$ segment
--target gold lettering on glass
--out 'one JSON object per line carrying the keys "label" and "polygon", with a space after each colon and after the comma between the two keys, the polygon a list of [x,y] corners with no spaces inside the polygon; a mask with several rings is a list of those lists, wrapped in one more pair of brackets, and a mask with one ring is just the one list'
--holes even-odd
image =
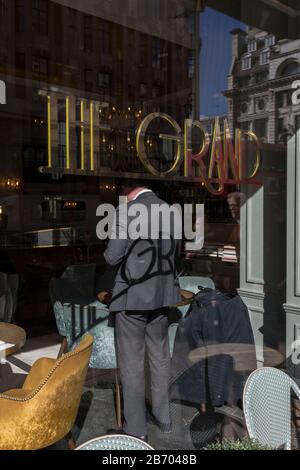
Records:
{"label": "gold lettering on glass", "polygon": [[[234,143],[226,118],[223,124],[223,133],[221,128],[219,118],[216,118],[213,133],[212,140],[200,120],[185,119],[183,135],[180,126],[170,115],[162,113],[152,113],[144,118],[137,130],[136,143],[137,155],[142,164],[151,175],[158,177],[167,177],[177,173],[183,161],[183,175],[193,181],[203,183],[208,191],[215,195],[220,195],[224,190],[225,184],[258,183],[254,180],[258,173],[261,165],[261,151],[259,139],[253,132],[236,129]],[[69,172],[75,171],[86,172],[100,175],[100,134],[99,109],[100,103],[60,93],[54,93],[41,90],[39,94],[47,99],[48,166],[40,171],[47,171],[56,169],[59,142],[58,135],[58,99],[65,101],[65,124],[66,128],[65,139],[66,154],[65,167],[58,170]],[[162,120],[167,122],[175,133],[171,134],[158,134],[155,138],[174,143],[175,152],[169,169],[162,171],[154,167],[151,161],[151,155],[148,154],[146,142],[149,141],[149,126],[156,120]],[[75,129],[78,125],[80,140],[78,146],[80,159],[78,163],[74,160],[76,154]],[[193,147],[193,130],[197,130],[200,136],[200,146],[196,153]],[[252,160],[246,161],[250,154],[247,150],[246,145],[255,145],[254,166]],[[79,105],[79,122],[76,122],[76,104]],[[153,149],[153,141],[150,147]]]}
{"label": "gold lettering on glass", "polygon": [[[155,176],[166,176],[175,173],[179,168],[182,162],[182,153],[181,149],[183,140],[182,136],[182,132],[180,127],[174,119],[168,115],[163,113],[152,113],[147,116],[142,122],[137,132],[136,142],[137,154],[141,162],[146,169],[149,173]],[[148,129],[150,125],[155,119],[162,119],[167,121],[173,128],[176,134],[172,135],[160,134],[158,138],[166,140],[174,141],[176,146],[175,158],[171,167],[167,171],[161,172],[154,167],[151,163],[148,157],[145,143],[146,141],[146,134]]]}

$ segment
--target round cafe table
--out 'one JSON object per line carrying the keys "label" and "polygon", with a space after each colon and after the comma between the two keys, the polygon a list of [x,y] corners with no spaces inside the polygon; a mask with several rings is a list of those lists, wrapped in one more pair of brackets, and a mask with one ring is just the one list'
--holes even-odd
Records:
{"label": "round cafe table", "polygon": [[195,363],[208,358],[221,354],[231,356],[234,362],[234,370],[239,372],[255,370],[257,368],[256,357],[264,357],[264,367],[275,367],[281,364],[284,360],[283,354],[269,347],[263,347],[240,343],[220,343],[218,344],[213,344],[198,348],[189,353],[188,358],[191,363]]}
{"label": "round cafe table", "polygon": [[13,324],[8,323],[0,322],[0,341],[7,343],[13,344],[13,346],[3,349],[1,349],[1,342],[0,345],[0,355],[4,356],[8,356],[13,354],[23,347],[26,341],[26,334],[25,330],[18,326]]}

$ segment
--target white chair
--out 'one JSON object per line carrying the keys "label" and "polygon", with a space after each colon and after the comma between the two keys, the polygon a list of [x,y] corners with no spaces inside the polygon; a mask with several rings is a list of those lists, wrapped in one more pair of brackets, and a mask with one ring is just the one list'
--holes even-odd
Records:
{"label": "white chair", "polygon": [[91,440],[79,446],[74,450],[95,450],[97,451],[101,450],[105,451],[110,450],[127,450],[131,451],[144,450],[155,450],[150,445],[143,441],[137,438],[132,436],[120,435],[105,435]]}
{"label": "white chair", "polygon": [[250,438],[258,441],[262,444],[277,449],[282,447],[287,450],[291,450],[291,392],[293,391],[300,400],[300,390],[296,383],[286,374],[278,369],[265,367],[254,371],[249,377],[244,387],[243,404],[246,423]]}

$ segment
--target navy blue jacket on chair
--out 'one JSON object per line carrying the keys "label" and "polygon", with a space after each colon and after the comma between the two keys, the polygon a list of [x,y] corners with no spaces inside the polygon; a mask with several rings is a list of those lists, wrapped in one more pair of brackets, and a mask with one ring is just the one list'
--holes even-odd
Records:
{"label": "navy blue jacket on chair", "polygon": [[[177,399],[197,403],[209,403],[215,406],[222,406],[228,404],[235,405],[242,397],[244,384],[251,370],[256,369],[256,358],[254,344],[254,338],[247,308],[239,296],[231,297],[218,291],[212,291],[204,294],[198,293],[187,315],[180,322],[176,334],[172,359],[172,376],[170,390],[171,399]],[[225,345],[229,345],[236,344],[249,345],[249,354],[246,359],[247,366],[245,371],[241,370],[235,370],[235,358],[227,354],[210,355],[206,358],[194,363],[188,358],[189,354],[198,348],[202,348],[204,352],[209,345]]]}

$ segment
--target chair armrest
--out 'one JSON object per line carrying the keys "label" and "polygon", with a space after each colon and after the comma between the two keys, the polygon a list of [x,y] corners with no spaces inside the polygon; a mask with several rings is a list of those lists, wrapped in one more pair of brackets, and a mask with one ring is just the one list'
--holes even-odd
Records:
{"label": "chair armrest", "polygon": [[53,367],[57,359],[45,358],[41,358],[36,361],[33,365],[24,383],[22,388],[26,390],[34,390],[40,383],[49,373]]}

